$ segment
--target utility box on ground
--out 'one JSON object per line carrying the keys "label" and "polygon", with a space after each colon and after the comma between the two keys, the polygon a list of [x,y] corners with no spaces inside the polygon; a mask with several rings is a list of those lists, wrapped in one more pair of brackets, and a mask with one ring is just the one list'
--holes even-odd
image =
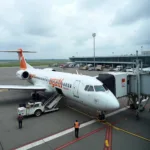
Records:
{"label": "utility box on ground", "polygon": [[128,94],[127,87],[127,76],[128,76],[126,72],[103,72],[99,74],[97,78],[99,80],[111,91],[112,91],[112,92],[117,98],[126,96]]}

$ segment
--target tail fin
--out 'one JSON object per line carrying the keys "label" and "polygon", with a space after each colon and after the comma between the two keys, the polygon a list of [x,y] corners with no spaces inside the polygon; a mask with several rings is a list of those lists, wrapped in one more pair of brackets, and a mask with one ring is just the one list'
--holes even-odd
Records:
{"label": "tail fin", "polygon": [[9,51],[0,51],[1,52],[17,52],[18,54],[19,59],[20,63],[20,69],[24,69],[22,70],[29,68],[34,68],[32,66],[27,63],[24,57],[23,52],[26,53],[36,53],[33,51],[24,51],[21,49],[17,49],[19,50]]}

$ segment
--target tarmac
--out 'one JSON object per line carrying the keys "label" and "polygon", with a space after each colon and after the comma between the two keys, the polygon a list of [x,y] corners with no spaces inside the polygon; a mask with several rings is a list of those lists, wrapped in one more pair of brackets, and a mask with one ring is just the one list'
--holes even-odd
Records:
{"label": "tarmac", "polygon": [[[23,120],[23,129],[18,129],[17,114],[17,108],[20,103],[24,103],[31,99],[30,94],[32,93],[29,91],[1,91],[0,94],[0,150],[3,150],[26,149],[25,147],[29,146],[31,150],[61,150],[59,149],[71,150],[81,149],[90,150],[150,150],[150,112],[147,111],[150,107],[150,102],[146,106],[145,111],[140,113],[140,119],[136,121],[134,110],[131,110],[126,107],[126,100],[124,99],[120,100],[121,108],[125,107],[125,110],[113,115],[109,116],[109,114],[114,112],[107,113],[108,117],[107,116],[106,122],[100,122],[91,117],[95,112],[95,111],[75,103],[74,103],[67,99],[64,100],[65,104],[61,103],[60,106],[60,110],[52,113],[48,113],[43,115],[39,117],[28,117]],[[29,84],[25,81],[19,80],[16,76],[17,66],[12,68],[0,68],[0,84],[20,85]],[[81,124],[82,128],[80,128],[79,137],[77,140],[74,136],[73,123],[77,118]],[[99,75],[97,71],[79,71],[79,73],[86,74],[93,76]],[[75,73],[77,71],[74,69],[64,69],[60,70],[66,72],[71,72]],[[113,124],[109,127],[108,123]]]}

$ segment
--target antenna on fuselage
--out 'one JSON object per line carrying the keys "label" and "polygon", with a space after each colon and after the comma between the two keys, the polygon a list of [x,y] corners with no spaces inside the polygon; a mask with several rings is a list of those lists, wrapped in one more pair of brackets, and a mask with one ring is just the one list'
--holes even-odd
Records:
{"label": "antenna on fuselage", "polygon": [[76,69],[76,73],[79,74],[77,70]]}
{"label": "antenna on fuselage", "polygon": [[[76,73],[79,74],[78,71],[76,69]],[[81,76],[82,74],[83,73],[80,74]]]}

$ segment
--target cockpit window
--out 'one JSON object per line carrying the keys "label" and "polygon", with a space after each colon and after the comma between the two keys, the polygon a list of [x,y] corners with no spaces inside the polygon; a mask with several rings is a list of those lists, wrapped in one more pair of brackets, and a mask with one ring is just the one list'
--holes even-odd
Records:
{"label": "cockpit window", "polygon": [[103,84],[103,86],[107,92],[108,89],[107,86]]}
{"label": "cockpit window", "polygon": [[83,90],[88,91],[94,91],[94,87],[90,85],[86,85],[85,89]]}
{"label": "cockpit window", "polygon": [[88,89],[88,91],[94,91],[93,85],[92,87],[91,85]]}
{"label": "cockpit window", "polygon": [[87,91],[89,87],[89,85],[86,85],[85,89],[83,90]]}
{"label": "cockpit window", "polygon": [[96,92],[103,91],[103,92],[106,91],[104,87],[99,85],[95,85],[97,86],[94,86]]}

